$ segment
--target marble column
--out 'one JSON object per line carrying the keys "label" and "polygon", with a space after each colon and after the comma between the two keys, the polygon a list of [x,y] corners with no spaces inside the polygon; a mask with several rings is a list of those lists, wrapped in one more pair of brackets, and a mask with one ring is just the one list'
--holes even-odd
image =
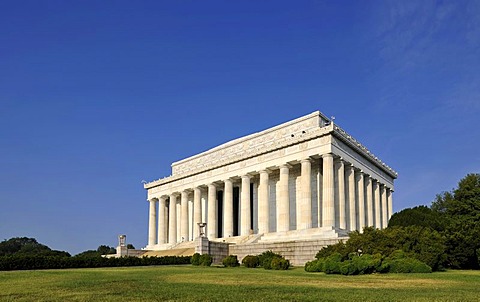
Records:
{"label": "marble column", "polygon": [[375,223],[374,221],[375,228],[381,229],[381,207],[380,209],[381,202],[380,198],[381,194],[380,193],[380,184],[377,179],[376,181],[375,179],[373,187],[374,193],[374,211]]}
{"label": "marble column", "polygon": [[373,179],[369,176],[367,174],[365,179],[366,185],[366,190],[367,190],[366,194],[367,200],[367,226],[374,226],[373,206]]}
{"label": "marble column", "polygon": [[393,190],[389,189],[388,190],[388,220],[390,220],[390,219],[393,214]]}
{"label": "marble column", "polygon": [[363,232],[363,228],[365,227],[365,184],[364,173],[360,171],[358,171],[357,176],[357,184],[358,194],[357,192],[358,200],[358,228],[360,232]]}
{"label": "marble column", "polygon": [[223,181],[225,185],[224,192],[224,237],[229,237],[233,236],[233,185],[231,180],[227,179]]}
{"label": "marble column", "polygon": [[267,170],[259,170],[260,176],[258,191],[258,218],[259,234],[265,233],[269,233],[269,189],[268,185],[269,181],[269,175]]}
{"label": "marble column", "polygon": [[156,228],[157,216],[156,206],[157,200],[156,198],[153,198],[149,200],[149,227],[148,246],[152,246],[156,244],[157,230]]}
{"label": "marble column", "polygon": [[201,196],[201,189],[195,186],[194,191],[194,197],[193,201],[194,215],[193,221],[194,237],[196,238],[200,236],[200,229],[198,224],[203,222],[202,221],[202,217]]}
{"label": "marble column", "polygon": [[387,196],[386,189],[385,185],[382,185],[381,188],[381,198],[382,206],[381,204],[382,212],[382,227],[383,229],[387,227],[388,225],[388,220],[387,211],[388,213],[387,204]]}
{"label": "marble column", "polygon": [[335,164],[335,169],[337,174],[338,186],[338,220],[339,218],[338,224],[339,228],[344,229],[346,229],[346,214],[345,216],[346,211],[345,190],[345,173],[344,164],[343,160],[339,159]]}
{"label": "marble column", "polygon": [[241,178],[241,184],[240,209],[241,213],[240,234],[242,236],[249,235],[251,228],[251,219],[250,214],[251,216],[250,197],[250,175],[243,175]]}
{"label": "marble column", "polygon": [[217,198],[216,193],[217,195],[216,186],[213,184],[209,184],[208,187],[208,213],[207,230],[208,238],[211,239],[217,238]]}
{"label": "marble column", "polygon": [[166,228],[165,221],[165,197],[161,197],[159,198],[158,215],[158,234],[157,243],[160,244],[164,244],[166,240],[165,235],[165,226]]}
{"label": "marble column", "polygon": [[277,232],[283,232],[288,231],[290,227],[289,190],[288,181],[289,183],[289,166],[285,165],[280,166],[279,186],[277,189],[277,201],[278,203],[277,207],[278,213],[277,218],[278,216],[277,225]]}
{"label": "marble column", "polygon": [[334,196],[334,165],[333,154],[329,153],[322,156],[323,160],[323,197],[322,195],[323,204],[322,227],[335,227],[335,219]]}
{"label": "marble column", "polygon": [[189,233],[188,226],[189,228],[188,213],[188,192],[182,190],[181,195],[181,222],[180,233],[183,241],[189,241]]}
{"label": "marble column", "polygon": [[177,242],[177,217],[176,204],[177,196],[176,194],[172,194],[170,195],[169,208],[169,244],[173,244]]}
{"label": "marble column", "polygon": [[297,229],[301,230],[304,229],[308,229],[312,228],[312,204],[311,181],[311,163],[310,159],[305,159],[301,161],[301,178],[300,199],[301,200],[297,201],[296,209]]}
{"label": "marble column", "polygon": [[355,178],[355,172],[352,164],[346,166],[347,190],[346,189],[347,195],[346,199],[348,200],[348,217],[347,222],[348,220],[347,228],[350,232],[356,230],[356,201]]}

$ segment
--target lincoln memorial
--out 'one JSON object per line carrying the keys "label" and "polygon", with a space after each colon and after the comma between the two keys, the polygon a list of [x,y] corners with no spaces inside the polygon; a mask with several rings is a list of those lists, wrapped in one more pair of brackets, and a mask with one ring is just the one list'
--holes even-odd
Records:
{"label": "lincoln memorial", "polygon": [[347,238],[349,231],[361,230],[366,226],[385,228],[392,213],[392,202],[396,172],[373,154],[364,146],[322,113],[318,111],[274,127],[233,140],[201,153],[173,163],[171,175],[145,184],[149,206],[148,250],[167,250],[192,241],[201,235],[199,224],[205,224],[203,237],[215,242],[225,242],[235,245]]}

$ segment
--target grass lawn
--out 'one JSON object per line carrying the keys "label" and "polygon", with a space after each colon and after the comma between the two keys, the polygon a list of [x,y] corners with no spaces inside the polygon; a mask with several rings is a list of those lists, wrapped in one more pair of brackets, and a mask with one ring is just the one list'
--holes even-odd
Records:
{"label": "grass lawn", "polygon": [[400,274],[351,276],[327,275],[320,273],[307,273],[301,268],[296,268],[285,271],[269,271],[261,269],[179,266],[159,266],[153,267],[107,268],[0,272],[0,301],[224,301],[411,301],[478,301],[480,297],[480,271],[452,271],[428,274]]}

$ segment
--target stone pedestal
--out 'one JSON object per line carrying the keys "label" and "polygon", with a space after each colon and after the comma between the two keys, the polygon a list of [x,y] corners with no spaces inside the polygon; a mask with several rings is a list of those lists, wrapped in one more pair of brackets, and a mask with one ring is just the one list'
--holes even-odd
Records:
{"label": "stone pedestal", "polygon": [[195,253],[204,254],[209,254],[209,241],[207,237],[203,237],[203,236],[201,237],[197,237],[195,240]]}

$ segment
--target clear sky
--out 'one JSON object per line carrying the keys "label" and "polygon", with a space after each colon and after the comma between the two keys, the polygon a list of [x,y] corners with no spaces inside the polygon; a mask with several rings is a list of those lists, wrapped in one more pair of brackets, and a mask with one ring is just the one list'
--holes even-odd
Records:
{"label": "clear sky", "polygon": [[399,173],[394,198],[394,211],[422,204],[429,205],[437,193],[451,190],[466,173],[480,172],[480,1],[75,1],[19,1],[0,1],[0,240],[18,236],[34,237],[53,248],[74,254],[106,244],[116,247],[118,234],[126,234],[128,242],[139,248],[147,244],[148,205],[142,183],[170,175],[170,164],[228,141],[319,110],[328,116],[335,116],[338,124]]}

